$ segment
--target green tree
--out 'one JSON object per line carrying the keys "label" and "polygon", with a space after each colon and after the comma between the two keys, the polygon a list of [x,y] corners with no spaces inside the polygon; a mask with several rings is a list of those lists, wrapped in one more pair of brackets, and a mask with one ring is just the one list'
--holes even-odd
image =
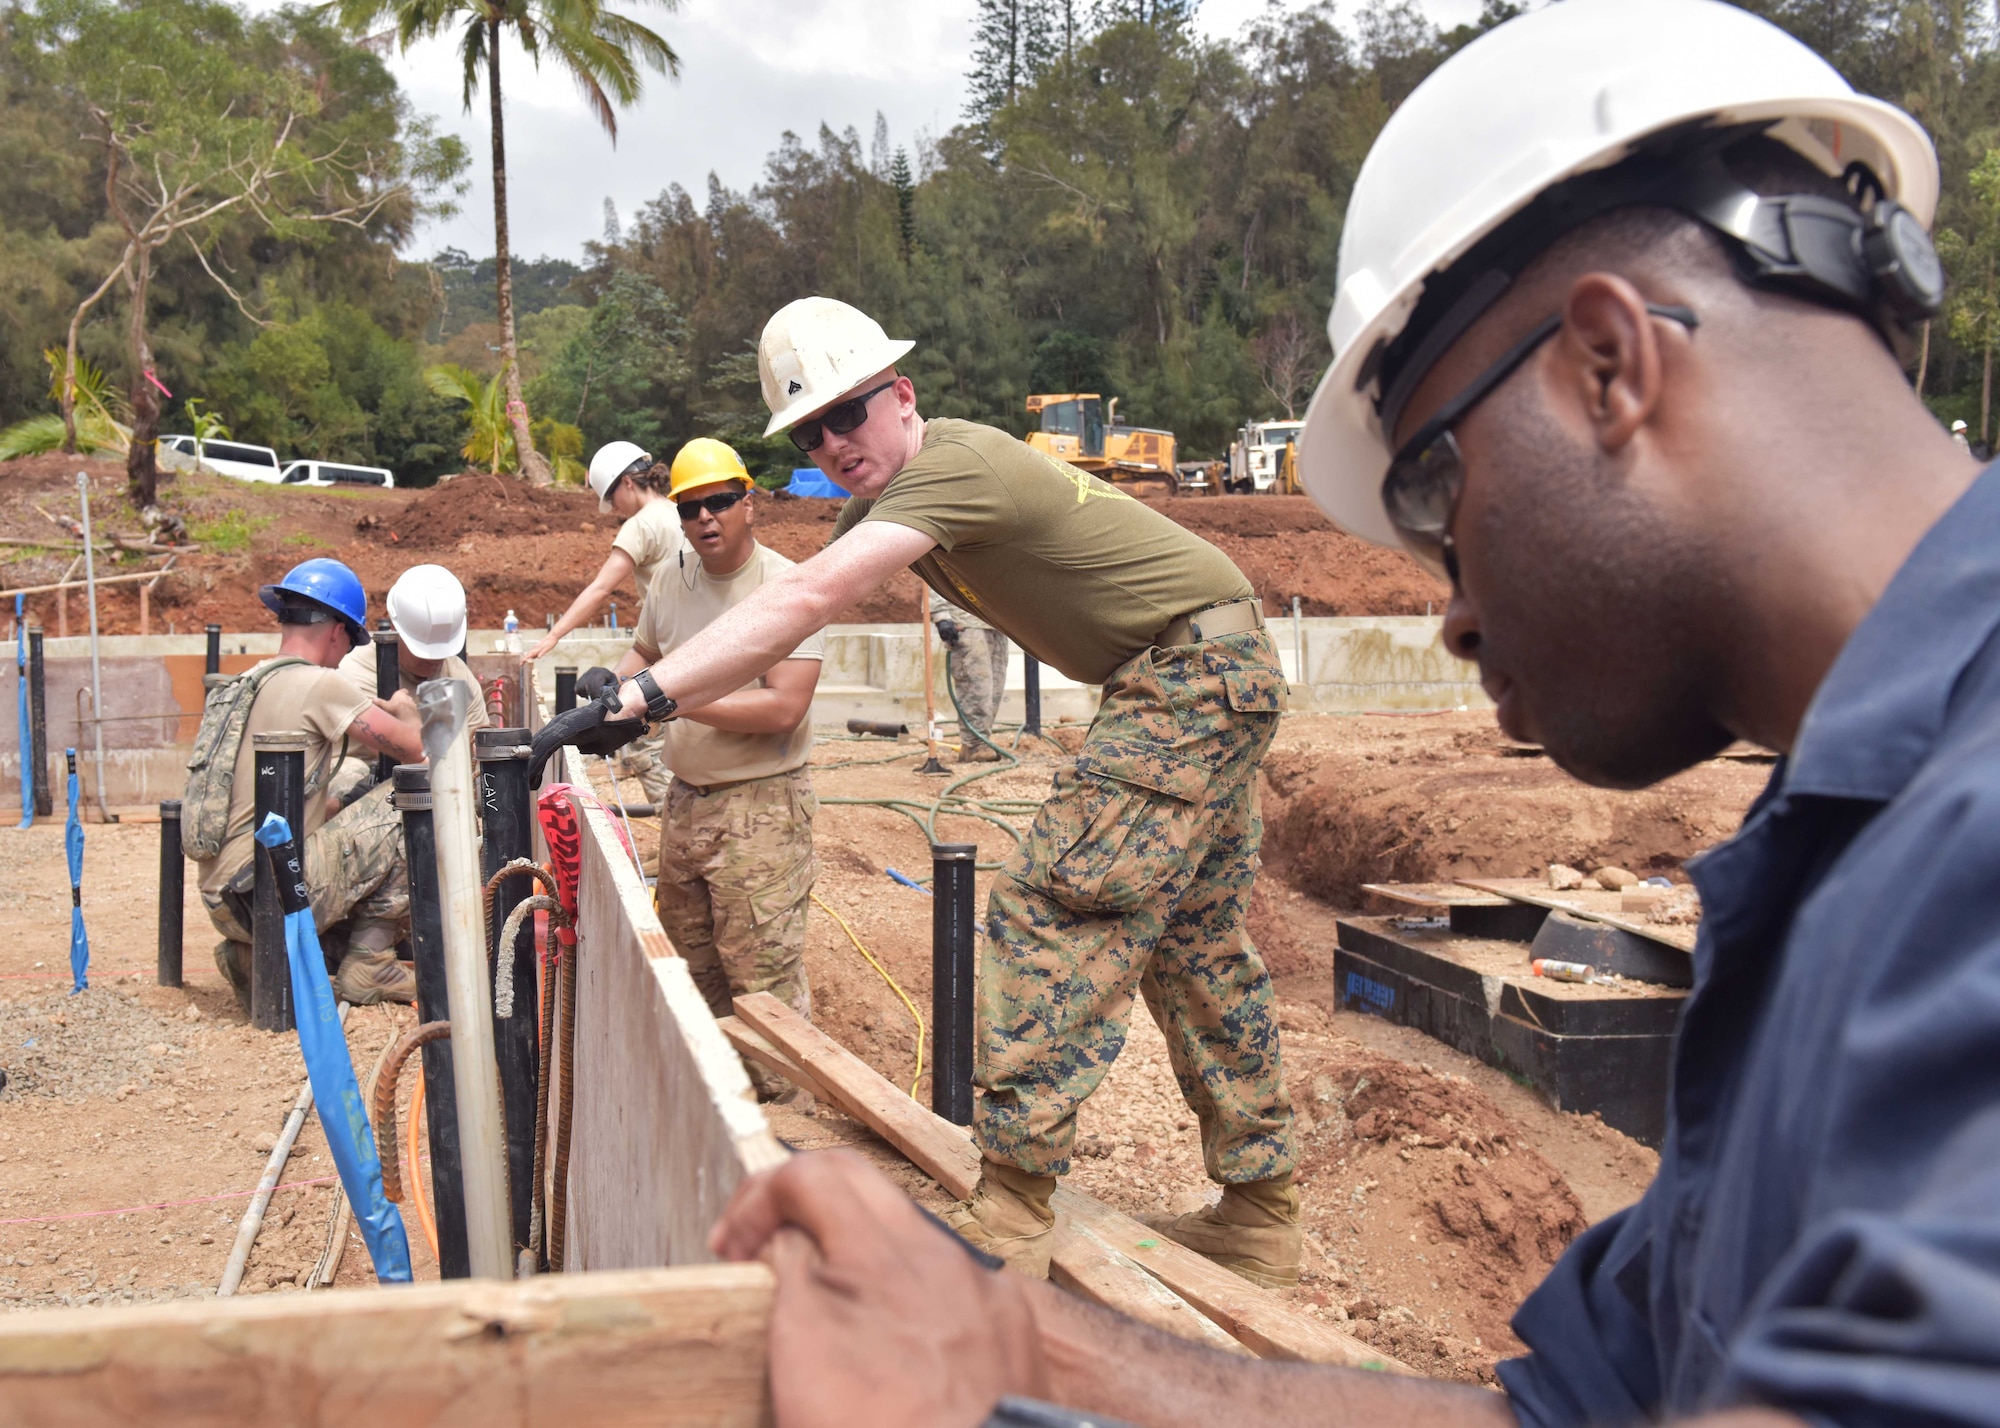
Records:
{"label": "green tree", "polygon": [[[612,276],[600,297],[559,350],[548,357],[546,370],[531,388],[538,406],[584,433],[591,446],[622,438],[653,450],[661,450],[664,436],[663,414],[672,407],[673,389],[691,375],[685,356],[688,326],[674,303],[655,281],[638,273],[619,271]],[[565,311],[553,308],[544,317]]]}
{"label": "green tree", "polygon": [[425,370],[425,381],[440,398],[461,404],[468,435],[460,451],[467,461],[486,466],[492,475],[517,468],[517,453],[506,399],[506,367],[486,381],[461,365],[440,364]]}
{"label": "green tree", "polygon": [[[366,34],[385,21],[393,21],[401,49],[457,27],[463,102],[469,112],[482,83],[489,103],[495,232],[496,293],[503,374],[506,378],[506,416],[527,477],[540,485],[553,479],[549,464],[535,451],[528,409],[522,394],[512,283],[501,57],[502,35],[512,35],[539,67],[544,53],[573,78],[596,119],[616,143],[618,109],[636,102],[642,93],[641,65],[676,78],[680,61],[667,39],[597,0],[327,0],[326,6],[352,34]],[[671,12],[680,0],[649,0]]]}
{"label": "green tree", "polygon": [[87,135],[102,152],[104,201],[111,233],[94,247],[104,255],[99,282],[78,300],[69,322],[60,405],[68,449],[74,449],[79,334],[89,312],[117,286],[125,290],[132,434],[127,456],[128,497],[141,508],[154,504],[157,480],[154,446],[164,385],[156,380],[150,309],[155,266],[163,249],[184,243],[216,286],[241,308],[245,299],[210,259],[227,226],[245,223],[274,238],[311,246],[329,226],[364,231],[393,222],[451,179],[462,159],[454,144],[364,135],[321,120],[326,106],[304,69],[260,63],[258,52],[271,30],[248,27],[239,11],[213,0],[149,0],[132,6],[112,0],[44,0],[35,10],[14,16],[30,65],[88,119]]}
{"label": "green tree", "polygon": [[1952,338],[1980,354],[1979,441],[1990,442],[1994,347],[2000,332],[2000,148],[1990,149],[1968,177],[1973,201],[1965,207],[1967,221],[1960,227],[1939,230],[1938,248],[1952,278],[1945,314]]}

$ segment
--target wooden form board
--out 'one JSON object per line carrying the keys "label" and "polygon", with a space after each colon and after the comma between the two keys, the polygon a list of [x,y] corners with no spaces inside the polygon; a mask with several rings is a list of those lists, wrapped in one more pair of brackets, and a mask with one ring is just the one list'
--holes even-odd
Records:
{"label": "wooden form board", "polygon": [[[1051,1277],[1088,1298],[1182,1336],[1213,1343],[1216,1329],[1260,1357],[1303,1360],[1405,1372],[1409,1370],[1358,1340],[1292,1312],[1269,1293],[1089,1196],[1058,1188],[1054,1202],[1059,1216]],[[794,1078],[869,1126],[954,1195],[968,1197],[979,1178],[979,1156],[966,1131],[927,1111],[858,1058],[767,993],[736,998],[737,1019],[754,1034],[760,1051],[800,1069]],[[1168,1294],[1164,1297],[1130,1279],[1132,1264],[1148,1272]]]}
{"label": "wooden form board", "polygon": [[375,1428],[483,1428],[496,1423],[531,1428],[656,1424],[728,1426],[769,1424],[765,1347],[772,1278],[754,1264],[540,1278],[516,1283],[473,1281],[0,1316],[0,1425],[59,1425],[63,1428],[207,1428],[307,1423]]}
{"label": "wooden form board", "polygon": [[1691,925],[1654,924],[1639,918],[1623,916],[1614,908],[1608,910],[1601,906],[1600,900],[1620,896],[1610,892],[1588,893],[1584,890],[1558,894],[1535,879],[1460,879],[1460,885],[1473,890],[1552,910],[1559,910],[1664,944],[1683,952],[1692,953],[1696,939],[1696,928]]}
{"label": "wooden form board", "polygon": [[1455,906],[1499,906],[1508,901],[1496,895],[1477,892],[1458,883],[1427,883],[1363,883],[1360,890],[1389,902],[1436,913],[1444,912]]}
{"label": "wooden form board", "polygon": [[[582,816],[575,1091],[565,1270],[621,1269],[709,1262],[708,1232],[744,1176],[781,1162],[787,1152],[770,1133],[746,1074],[657,919],[650,895],[606,812],[586,807]],[[582,769],[573,749],[563,751],[567,768]]]}

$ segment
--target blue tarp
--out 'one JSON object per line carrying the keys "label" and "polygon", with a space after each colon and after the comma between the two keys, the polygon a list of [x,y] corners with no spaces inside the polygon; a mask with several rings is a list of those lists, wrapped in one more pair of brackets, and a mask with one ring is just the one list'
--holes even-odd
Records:
{"label": "blue tarp", "polygon": [[257,831],[255,840],[270,852],[273,876],[285,914],[285,935],[299,1041],[323,1131],[380,1283],[408,1283],[412,1279],[406,1231],[398,1209],[384,1194],[381,1163],[336,1006],[303,877],[300,854],[286,819],[274,812]]}
{"label": "blue tarp", "polygon": [[816,467],[794,469],[787,491],[794,496],[808,497],[845,498],[852,494],[833,482]]}

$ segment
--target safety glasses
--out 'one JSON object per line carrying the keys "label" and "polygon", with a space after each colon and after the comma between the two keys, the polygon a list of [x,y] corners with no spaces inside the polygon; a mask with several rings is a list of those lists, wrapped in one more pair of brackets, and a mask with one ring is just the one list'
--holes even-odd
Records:
{"label": "safety glasses", "polygon": [[834,405],[818,418],[801,423],[792,429],[790,436],[793,443],[801,452],[810,453],[822,446],[827,430],[839,436],[849,434],[867,421],[867,405],[871,398],[895,385],[895,378],[867,392]]}
{"label": "safety glasses", "polygon": [[681,520],[687,522],[698,520],[704,511],[719,516],[735,506],[748,495],[747,491],[738,490],[720,493],[697,499],[676,502],[676,508]]}
{"label": "safety glasses", "polygon": [[[1560,313],[1542,321],[1424,423],[1393,456],[1381,489],[1385,511],[1409,552],[1434,574],[1456,586],[1458,582],[1457,560],[1449,532],[1464,481],[1464,462],[1452,430],[1471,410],[1500,386],[1563,325]],[[1700,322],[1693,310],[1679,305],[1647,304],[1648,313],[1695,330]]]}

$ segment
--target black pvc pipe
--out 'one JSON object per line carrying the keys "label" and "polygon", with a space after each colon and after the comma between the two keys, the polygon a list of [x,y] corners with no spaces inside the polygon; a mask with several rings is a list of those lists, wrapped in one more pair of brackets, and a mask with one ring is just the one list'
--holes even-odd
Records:
{"label": "black pvc pipe", "polygon": [[[539,1096],[539,1006],[533,918],[524,918],[513,949],[497,949],[498,935],[514,907],[538,891],[534,879],[516,874],[502,883],[494,895],[487,934],[489,955],[512,957],[514,996],[512,1017],[494,1019],[495,1047],[501,1077],[515,1246],[528,1245],[532,1206],[534,1133]],[[510,861],[532,856],[533,796],[528,783],[530,733],[523,727],[478,730],[475,734],[479,804],[482,822],[482,880],[488,880]]]}
{"label": "black pvc pipe", "polygon": [[165,800],[159,804],[160,822],[160,859],[157,964],[157,985],[180,988],[183,984],[183,936],[185,863],[181,835],[181,801]]}
{"label": "black pvc pipe", "polygon": [[975,876],[976,844],[933,844],[933,963],[932,968],[933,1112],[957,1125],[968,1125],[972,1122],[975,979]]}
{"label": "black pvc pipe", "polygon": [[[376,663],[376,694],[379,699],[391,699],[400,688],[400,640],[391,628],[386,631],[378,629],[372,636]],[[387,781],[392,777],[396,762],[392,755],[378,755],[376,777],[378,783]]]}
{"label": "black pvc pipe", "polygon": [[553,713],[560,714],[574,709],[577,703],[576,690],[578,671],[575,666],[558,666],[555,671],[554,702]]}
{"label": "black pvc pipe", "polygon": [[[253,857],[254,875],[252,909],[251,1024],[264,1031],[287,1032],[295,1028],[295,1013],[285,939],[284,914],[267,857]],[[261,827],[268,813],[276,812],[285,818],[297,837],[303,829],[305,735],[293,732],[254,734],[255,806],[252,828]]]}
{"label": "black pvc pipe", "polygon": [[215,675],[220,673],[222,627],[218,624],[210,623],[205,625],[206,647],[205,675]]}
{"label": "black pvc pipe", "polygon": [[1041,698],[1039,661],[1024,649],[1024,734],[1039,735],[1041,731]]}
{"label": "black pvc pipe", "polygon": [[[443,925],[428,765],[396,765],[392,800],[402,816],[410,895],[412,946],[419,1022],[450,1020]],[[460,1146],[450,1039],[428,1042],[420,1051],[426,1103],[426,1127],[429,1137],[433,1209],[437,1228],[441,1277],[449,1279],[470,1277]],[[405,1173],[414,1177],[422,1170],[412,1165]]]}
{"label": "black pvc pipe", "polygon": [[50,783],[47,734],[44,632],[40,627],[31,626],[28,632],[32,755],[34,761],[32,795],[36,817],[52,816],[52,791]]}

